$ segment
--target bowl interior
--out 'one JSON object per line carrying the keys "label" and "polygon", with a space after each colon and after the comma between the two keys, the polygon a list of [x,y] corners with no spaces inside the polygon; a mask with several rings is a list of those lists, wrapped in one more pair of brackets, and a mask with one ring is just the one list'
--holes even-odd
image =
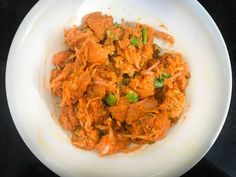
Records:
{"label": "bowl interior", "polygon": [[[222,37],[213,21],[203,8],[195,1],[156,0],[158,1],[126,0],[124,4],[114,0],[109,1],[97,0],[76,1],[72,0],[62,1],[51,0],[47,1],[39,1],[29,13],[19,28],[12,44],[8,59],[6,78],[7,96],[12,116],[18,130],[25,142],[36,156],[46,165],[56,173],[62,176],[147,176],[178,176],[193,166],[204,155],[214,142],[224,122],[229,105],[231,92],[231,71],[228,54]],[[80,23],[82,16],[95,11],[100,11],[113,16],[116,22],[123,18],[129,21],[136,21],[150,25],[159,30],[164,30],[175,37],[176,42],[173,47],[163,45],[164,48],[181,52],[189,64],[191,76],[187,90],[187,100],[188,106],[182,119],[169,132],[166,138],[150,146],[146,146],[138,151],[128,154],[118,154],[101,158],[96,153],[78,149],[71,145],[68,135],[58,124],[56,120],[59,112],[56,99],[51,96],[49,85],[50,70],[52,69],[51,59],[53,54],[66,48],[63,42],[63,34],[64,28]],[[168,29],[162,28],[159,24],[164,24]]]}

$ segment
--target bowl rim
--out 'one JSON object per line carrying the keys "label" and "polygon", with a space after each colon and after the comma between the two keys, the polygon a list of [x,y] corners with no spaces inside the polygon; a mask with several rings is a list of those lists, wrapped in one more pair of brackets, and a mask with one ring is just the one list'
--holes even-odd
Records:
{"label": "bowl rim", "polygon": [[214,135],[214,136],[209,143],[208,146],[205,151],[196,161],[197,162],[192,163],[190,168],[186,168],[179,176],[183,175],[184,174],[196,165],[208,152],[214,144],[218,137],[223,127],[227,117],[230,107],[232,95],[232,79],[233,79],[232,75],[232,71],[231,62],[228,50],[225,41],[221,32],[216,23],[212,17],[204,7],[198,0],[194,0],[192,1],[187,1],[187,3],[192,4],[196,9],[197,7],[198,12],[203,14],[208,21],[212,27],[216,32],[218,34],[219,38],[220,41],[223,46],[222,50],[224,51],[224,54],[226,58],[225,62],[226,62],[228,70],[228,77],[229,75],[228,82],[229,80],[227,95],[227,99],[226,97],[227,102],[224,108],[224,115],[221,120],[220,125]]}
{"label": "bowl rim", "polygon": [[[213,145],[220,133],[227,117],[230,106],[231,99],[232,95],[232,71],[230,58],[226,44],[222,35],[218,27],[213,19],[207,11],[201,4],[201,3],[196,0],[192,0],[194,1],[187,1],[188,5],[189,4],[198,10],[198,12],[202,14],[208,21],[219,37],[219,41],[220,41],[223,47],[222,49],[224,57],[226,58],[225,63],[228,69],[227,73],[229,77],[228,79],[228,83],[227,98],[224,100],[228,100],[227,101],[223,110],[222,111],[224,116],[223,116],[215,133],[214,136],[204,150],[204,154],[203,152],[197,159],[184,169],[182,171],[181,175],[185,173],[198,163],[206,154],[210,149]],[[9,100],[9,98],[11,94],[9,90],[10,86],[9,75],[10,75],[9,70],[10,60],[12,51],[14,51],[17,47],[16,43],[17,44],[22,35],[26,33],[25,32],[23,26],[28,26],[30,22],[34,17],[36,14],[37,16],[37,10],[39,10],[44,6],[45,2],[46,1],[38,1],[31,9],[24,18],[17,30],[15,34],[12,42],[10,48],[7,59],[5,75],[5,84],[7,100],[12,119],[15,125],[18,132],[26,145],[34,155],[37,158],[48,168],[58,175],[60,175],[60,173],[55,169],[51,166],[51,163],[46,163],[39,157],[38,153],[34,150],[33,149],[30,143],[24,138],[25,136],[22,130],[20,127],[15,114],[13,109]]]}

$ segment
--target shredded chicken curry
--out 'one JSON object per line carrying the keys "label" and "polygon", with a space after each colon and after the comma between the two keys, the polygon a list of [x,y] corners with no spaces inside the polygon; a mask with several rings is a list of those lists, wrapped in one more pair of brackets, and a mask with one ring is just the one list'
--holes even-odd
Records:
{"label": "shredded chicken curry", "polygon": [[102,156],[112,154],[119,152],[131,152],[136,150],[146,144],[152,144],[166,136],[167,132],[180,118],[185,107],[185,91],[190,75],[187,63],[183,58],[181,54],[176,52],[164,52],[158,45],[154,43],[154,37],[172,45],[175,39],[170,35],[164,32],[158,31],[148,25],[136,23],[127,22],[123,20],[119,23],[113,22],[112,16],[104,15],[99,12],[94,12],[84,17],[81,25],[66,29],[64,33],[65,42],[67,49],[54,55],[52,61],[55,67],[51,72],[50,86],[53,96],[61,98],[61,111],[59,119],[60,125],[66,130],[71,133],[71,140],[72,144],[82,149],[89,150],[94,150]]}

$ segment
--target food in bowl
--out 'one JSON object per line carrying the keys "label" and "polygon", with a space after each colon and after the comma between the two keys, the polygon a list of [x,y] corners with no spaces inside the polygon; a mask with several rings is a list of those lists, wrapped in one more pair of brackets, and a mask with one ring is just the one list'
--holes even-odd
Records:
{"label": "food in bowl", "polygon": [[61,126],[71,134],[71,140],[72,144],[82,149],[91,150],[95,150],[102,156],[112,154],[119,152],[132,152],[147,144],[152,144],[166,136],[167,132],[180,118],[185,107],[185,90],[190,77],[190,73],[186,62],[180,53],[172,51],[163,51],[161,47],[154,43],[154,38],[158,38],[171,45],[174,43],[174,38],[170,35],[164,32],[158,31],[148,25],[136,23],[127,22],[123,20],[119,23],[114,23],[112,16],[104,15],[99,12],[95,12],[85,16],[81,25],[66,29],[64,33],[65,43],[68,48],[54,55],[52,60],[55,67],[51,72],[50,86],[53,95],[61,98],[61,111],[59,119]]}

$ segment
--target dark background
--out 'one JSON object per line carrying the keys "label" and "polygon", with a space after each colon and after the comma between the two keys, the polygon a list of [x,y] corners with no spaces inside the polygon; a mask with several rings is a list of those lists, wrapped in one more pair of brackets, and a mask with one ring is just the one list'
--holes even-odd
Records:
{"label": "dark background", "polygon": [[[30,9],[38,0],[0,0],[0,166],[1,176],[6,177],[21,177],[36,176],[44,177],[48,176],[52,177],[56,175],[48,169],[32,154],[19,135],[14,125],[10,115],[6,99],[5,88],[5,69],[9,48],[12,40],[17,29],[24,17]],[[206,155],[199,163],[183,176],[186,177],[206,177],[211,176],[228,177],[226,176],[235,177],[236,175],[236,108],[235,93],[233,92],[231,105],[226,122],[222,130],[220,135],[214,145]],[[235,77],[236,57],[236,28],[235,24],[236,16],[236,0],[200,0],[200,3],[203,5],[213,18],[221,31],[224,38],[230,54],[233,74]],[[233,91],[236,85],[233,84]]]}

